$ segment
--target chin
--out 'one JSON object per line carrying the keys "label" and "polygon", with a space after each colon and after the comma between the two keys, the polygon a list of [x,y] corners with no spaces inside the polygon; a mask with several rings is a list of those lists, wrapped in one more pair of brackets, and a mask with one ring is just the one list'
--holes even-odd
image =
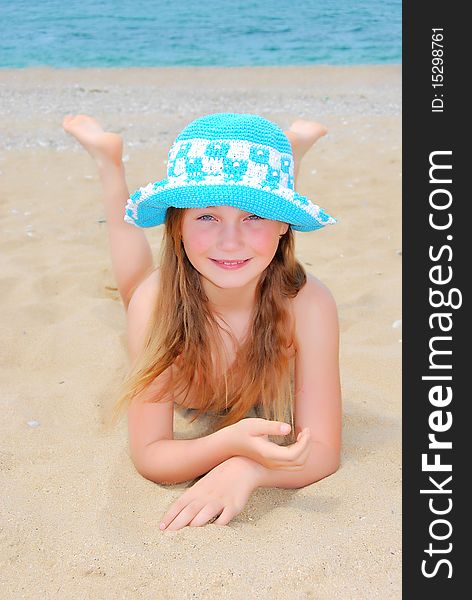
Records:
{"label": "chin", "polygon": [[214,285],[222,289],[235,289],[243,287],[249,283],[251,279],[247,277],[243,278],[242,277],[234,278],[223,278],[225,277],[218,278],[214,276],[202,275],[209,281]]}

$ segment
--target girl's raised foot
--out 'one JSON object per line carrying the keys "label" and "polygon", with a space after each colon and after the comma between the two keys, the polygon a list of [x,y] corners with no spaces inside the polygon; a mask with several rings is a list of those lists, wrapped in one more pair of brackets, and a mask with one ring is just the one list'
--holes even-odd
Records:
{"label": "girl's raised foot", "polygon": [[65,131],[77,139],[79,142],[96,161],[99,165],[110,161],[118,165],[122,165],[123,139],[117,134],[104,131],[96,119],[87,115],[78,114],[80,115],[66,115],[63,120],[62,126]]}
{"label": "girl's raised foot", "polygon": [[292,123],[290,127],[285,133],[291,145],[294,161],[294,174],[295,186],[301,162],[305,154],[313,145],[318,139],[326,134],[328,130],[325,126],[317,122],[298,119]]}
{"label": "girl's raised foot", "polygon": [[326,134],[328,130],[325,126],[318,122],[299,119],[292,123],[288,131],[290,133],[296,137],[296,145],[302,154],[303,154],[320,138]]}

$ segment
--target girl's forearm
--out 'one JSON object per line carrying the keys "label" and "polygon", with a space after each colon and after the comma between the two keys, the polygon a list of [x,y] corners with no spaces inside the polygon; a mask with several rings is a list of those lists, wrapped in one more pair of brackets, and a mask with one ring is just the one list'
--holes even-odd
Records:
{"label": "girl's forearm", "polygon": [[209,435],[199,438],[184,440],[159,440],[148,445],[139,460],[135,461],[135,465],[140,474],[152,481],[163,484],[175,484],[190,480],[208,472],[221,463],[233,456],[232,448],[228,443],[224,428]]}
{"label": "girl's forearm", "polygon": [[339,468],[339,453],[319,442],[314,441],[312,444],[312,449],[303,469],[299,471],[293,471],[269,469],[255,462],[256,474],[256,487],[300,488],[312,484],[334,473]]}

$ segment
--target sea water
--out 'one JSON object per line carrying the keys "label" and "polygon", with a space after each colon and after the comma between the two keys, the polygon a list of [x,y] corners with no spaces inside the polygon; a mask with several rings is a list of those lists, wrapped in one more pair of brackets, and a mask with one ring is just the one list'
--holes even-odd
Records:
{"label": "sea water", "polygon": [[83,0],[0,0],[0,68],[17,68],[33,66],[72,67],[183,66],[231,66],[321,64],[384,64],[401,62],[401,0],[282,0],[233,1],[228,0]]}

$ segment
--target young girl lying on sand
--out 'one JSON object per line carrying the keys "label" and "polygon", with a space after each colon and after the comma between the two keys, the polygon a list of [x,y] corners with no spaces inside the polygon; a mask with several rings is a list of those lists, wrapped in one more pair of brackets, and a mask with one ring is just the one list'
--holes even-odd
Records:
{"label": "young girl lying on sand", "polygon": [[[103,189],[113,271],[127,315],[127,337],[131,365],[114,412],[115,417],[127,407],[130,455],[139,474],[160,484],[177,483],[201,477],[167,510],[160,529],[177,530],[187,525],[199,527],[210,522],[225,525],[241,512],[256,487],[300,488],[336,472],[340,462],[341,432],[341,400],[338,359],[338,323],[336,305],[328,289],[295,259],[293,231],[312,231],[337,221],[295,190],[295,180],[303,155],[327,130],[317,123],[297,119],[286,133],[269,120],[250,114],[220,113],[197,118],[179,134],[169,152],[166,179],[150,184],[129,196],[122,159],[123,142],[118,134],[103,131],[97,121],[87,115],[65,116],[62,127],[80,142],[96,162]],[[197,439],[173,440],[174,405],[196,410],[195,419],[205,413],[215,416],[215,426],[210,434]],[[159,267],[154,267],[150,247],[142,228],[164,224]],[[246,416],[253,411],[265,418]]]}

